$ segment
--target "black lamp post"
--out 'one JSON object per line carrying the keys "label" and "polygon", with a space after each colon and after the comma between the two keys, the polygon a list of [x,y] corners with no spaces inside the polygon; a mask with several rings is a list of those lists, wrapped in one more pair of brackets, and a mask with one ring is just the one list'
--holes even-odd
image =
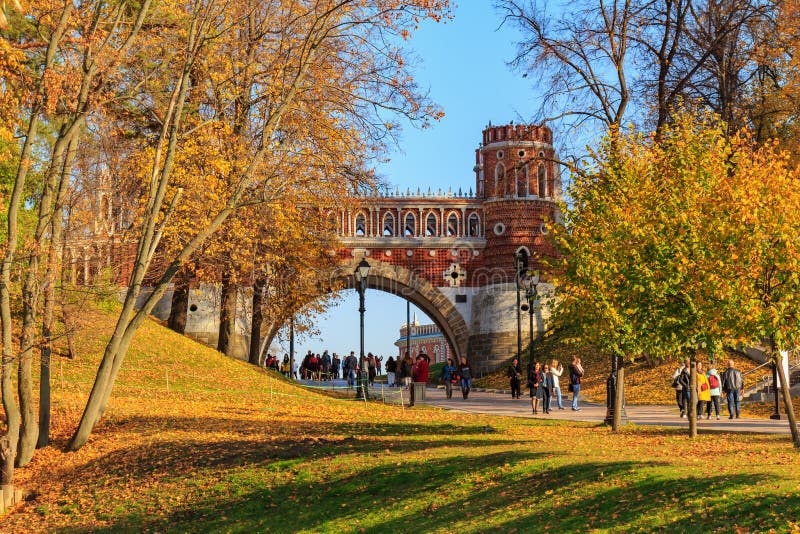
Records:
{"label": "black lamp post", "polygon": [[527,308],[529,315],[529,359],[528,363],[529,369],[533,367],[534,355],[534,326],[535,302],[538,297],[538,284],[540,280],[540,273],[537,271],[527,271],[522,283],[525,289],[527,304],[522,306],[523,311]]}
{"label": "black lamp post", "polygon": [[365,293],[367,286],[367,279],[371,265],[363,257],[354,272],[356,284],[356,288],[359,294],[360,332],[360,352],[359,365],[360,371],[359,380],[360,384],[357,393],[356,398],[361,399],[369,399],[367,388],[368,378],[368,368],[364,353],[364,324],[365,302]]}
{"label": "black lamp post", "polygon": [[514,256],[514,265],[516,289],[517,336],[517,356],[522,362],[521,345],[521,321],[520,312],[521,308],[520,295],[520,287],[523,265],[523,259],[521,251],[517,251]]}

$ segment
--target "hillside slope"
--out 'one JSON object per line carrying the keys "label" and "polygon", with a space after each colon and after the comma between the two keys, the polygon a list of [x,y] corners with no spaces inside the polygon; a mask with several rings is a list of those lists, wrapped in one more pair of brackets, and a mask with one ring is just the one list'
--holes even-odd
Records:
{"label": "hillside slope", "polygon": [[736,518],[727,524],[744,531],[791,530],[800,514],[800,461],[785,436],[705,434],[689,441],[682,429],[630,428],[613,435],[607,427],[579,423],[473,415],[418,406],[412,409],[328,397],[294,385],[277,376],[223,356],[151,322],[144,325],[131,348],[105,416],[84,448],[75,453],[60,452],[82,409],[102,348],[113,326],[110,314],[85,313],[79,339],[80,360],[54,362],[55,445],[38,451],[31,465],[18,471],[17,485],[33,491],[31,499],[0,519],[0,532],[464,532],[525,532],[542,523],[560,531],[718,531],[720,517]]}
{"label": "hillside slope", "polygon": [[279,376],[223,355],[188,338],[175,333],[153,321],[147,321],[136,335],[120,372],[107,411],[84,448],[75,453],[61,453],[76,425],[90,390],[101,355],[112,330],[114,317],[95,309],[83,312],[76,342],[79,359],[54,358],[53,366],[53,417],[52,446],[39,450],[30,466],[17,471],[17,486],[35,492],[36,498],[1,520],[0,530],[49,530],[66,527],[96,528],[124,510],[130,526],[153,520],[151,516],[180,506],[182,501],[203,500],[231,467],[253,460],[275,459],[294,449],[314,447],[320,434],[335,421],[351,420],[351,428],[339,440],[351,439],[357,428],[371,430],[385,417],[404,419],[401,408],[336,399],[301,388]]}

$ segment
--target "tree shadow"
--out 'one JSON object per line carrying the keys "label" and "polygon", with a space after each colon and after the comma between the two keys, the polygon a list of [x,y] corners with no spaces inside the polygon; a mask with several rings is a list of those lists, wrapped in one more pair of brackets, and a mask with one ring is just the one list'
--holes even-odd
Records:
{"label": "tree shadow", "polygon": [[[331,530],[329,522],[345,520],[354,524],[360,520],[367,510],[373,511],[378,507],[395,507],[400,511],[416,495],[441,494],[459,473],[468,475],[477,461],[481,471],[492,471],[510,463],[537,459],[543,455],[533,452],[504,451],[474,456],[459,456],[402,463],[388,467],[376,462],[375,466],[321,483],[290,482],[247,492],[239,496],[220,499],[209,498],[164,518],[146,518],[136,514],[120,519],[116,524],[93,532],[118,532],[126,530],[185,531],[207,532],[216,531],[261,532],[268,531],[290,532],[300,530]],[[402,514],[400,518],[383,523],[378,527],[359,527],[363,531],[387,532],[398,531],[424,531],[431,523],[423,522],[421,530],[413,516]],[[317,506],[324,499],[329,505]],[[78,530],[72,532],[89,532]]]}
{"label": "tree shadow", "polygon": [[[257,422],[195,417],[171,418],[167,424],[168,428],[192,433],[192,439],[164,439],[155,441],[152,446],[135,446],[117,449],[91,461],[64,471],[64,476],[79,471],[85,475],[97,474],[107,480],[116,479],[143,481],[162,474],[179,473],[189,467],[196,469],[237,467],[252,464],[264,464],[301,458],[305,461],[314,461],[337,454],[362,454],[375,455],[389,451],[394,454],[448,447],[464,447],[506,445],[520,442],[494,434],[496,430],[483,426],[460,426],[443,423],[429,424],[407,423],[374,424],[370,423],[322,423],[308,424],[303,428],[293,428],[291,433],[299,437],[285,436],[281,439],[265,433],[264,425]],[[222,441],[217,438],[204,440],[203,434],[216,435],[214,427],[222,425],[227,431],[233,423],[238,433],[246,437]],[[142,427],[163,428],[162,417],[138,417],[126,420],[121,424]],[[340,438],[314,437],[319,436],[343,436]]]}

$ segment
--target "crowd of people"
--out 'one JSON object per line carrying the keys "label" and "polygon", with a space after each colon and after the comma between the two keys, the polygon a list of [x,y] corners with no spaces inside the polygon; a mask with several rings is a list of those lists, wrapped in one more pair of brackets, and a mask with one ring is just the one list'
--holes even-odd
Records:
{"label": "crowd of people", "polygon": [[[729,360],[726,368],[721,375],[712,361],[706,371],[703,362],[696,362],[697,373],[695,390],[697,399],[696,412],[699,419],[705,413],[707,419],[711,418],[713,410],[716,419],[720,419],[720,397],[726,398],[728,411],[730,419],[739,418],[741,399],[743,393],[744,383],[742,372],[735,368],[734,360]],[[677,368],[673,374],[672,386],[675,390],[676,396],[676,403],[680,411],[680,417],[686,417],[690,411],[692,390],[691,383],[691,361],[687,358],[681,366]]]}
{"label": "crowd of people", "polygon": [[[527,374],[527,384],[533,414],[550,414],[554,404],[560,410],[565,409],[561,386],[565,369],[569,381],[568,390],[572,395],[571,409],[578,412],[581,384],[584,373],[580,358],[576,356],[566,370],[558,360],[547,362],[532,362]],[[697,401],[696,416],[720,419],[721,397],[726,399],[730,419],[739,418],[744,384],[742,373],[735,368],[735,362],[729,359],[726,369],[720,374],[712,361],[706,370],[703,362],[696,362],[697,375],[695,388]],[[299,367],[299,376],[304,379],[323,380],[345,379],[350,388],[357,384],[361,374],[358,358],[352,350],[345,358],[326,350],[320,355],[308,350]],[[413,382],[428,383],[430,360],[427,354],[421,353],[413,358],[407,353],[403,358],[388,357],[385,368],[388,386],[409,389],[412,406],[414,402]],[[463,399],[467,399],[471,389],[472,373],[466,358],[461,358],[459,363],[448,357],[439,376],[447,398],[451,400],[454,387],[460,388]],[[691,400],[691,361],[687,358],[672,374],[672,386],[675,390],[675,400],[682,418],[687,416]],[[521,399],[523,374],[519,359],[514,358],[507,371],[513,399]],[[282,360],[270,353],[264,361],[265,367],[282,373],[291,378],[298,378],[292,369],[289,355],[285,354]],[[365,358],[369,385],[373,385],[376,377],[382,373],[383,357],[368,353]]]}
{"label": "crowd of people", "polygon": [[[335,352],[331,354],[327,349],[320,354],[309,350],[302,360],[298,368],[299,378],[307,380],[332,380],[340,378],[355,382],[361,371],[358,364],[358,360],[353,351],[343,359]],[[264,362],[264,367],[280,372],[289,378],[298,378],[297,373],[293,370],[289,354],[285,354],[281,362],[276,355],[268,354]],[[373,384],[375,377],[382,373],[383,357],[369,353],[365,358],[367,364],[369,384]]]}
{"label": "crowd of people", "polygon": [[[564,371],[562,364],[554,359],[550,363],[533,362],[528,371],[527,384],[531,401],[532,414],[538,414],[540,410],[545,414],[550,414],[554,398],[559,410],[564,410],[560,381]],[[572,394],[572,411],[580,411],[579,402],[580,386],[584,372],[580,358],[574,357],[568,369],[569,373],[569,390]],[[521,389],[523,375],[519,360],[515,357],[506,372],[510,381],[512,399],[521,399]]]}
{"label": "crowd of people", "polygon": [[[704,413],[709,420],[713,415],[720,420],[721,398],[726,399],[730,419],[739,417],[744,383],[742,373],[736,369],[734,361],[729,359],[726,370],[720,375],[712,361],[706,370],[702,362],[697,362],[696,397],[696,413],[700,418]],[[565,409],[560,385],[565,369],[557,359],[549,362],[534,362],[527,372],[527,385],[533,414],[550,414],[554,403],[561,410]],[[354,351],[344,358],[326,350],[318,355],[309,350],[299,365],[299,377],[308,380],[323,380],[346,379],[349,387],[356,386],[362,372]],[[421,353],[414,358],[407,353],[403,358],[388,357],[385,367],[388,387],[404,387],[413,394],[412,382],[428,383],[430,360],[427,354]],[[471,389],[472,373],[466,358],[461,358],[458,364],[451,358],[447,358],[439,380],[444,386],[447,399],[452,399],[453,387],[459,387],[464,399],[468,398]],[[676,403],[680,411],[680,417],[686,417],[691,397],[691,362],[688,358],[675,371],[672,376]],[[572,410],[578,411],[581,383],[584,372],[580,358],[574,357],[572,363],[568,366],[569,390],[572,394]],[[521,399],[523,374],[519,359],[515,358],[507,369],[512,398]],[[282,360],[269,353],[264,362],[265,367],[281,373],[290,378],[298,378],[291,366],[290,356],[285,353]],[[368,353],[365,358],[369,385],[374,385],[375,378],[382,373],[383,357]]]}

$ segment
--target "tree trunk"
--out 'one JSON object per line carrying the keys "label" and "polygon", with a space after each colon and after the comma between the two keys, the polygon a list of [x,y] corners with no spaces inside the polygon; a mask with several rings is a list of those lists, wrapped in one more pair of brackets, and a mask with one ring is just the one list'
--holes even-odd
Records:
{"label": "tree trunk", "polygon": [[168,327],[179,334],[185,334],[189,302],[189,276],[184,267],[175,278],[175,282],[171,302],[171,308],[168,323]]}
{"label": "tree trunk", "polygon": [[263,321],[263,315],[262,308],[265,283],[263,279],[257,279],[253,287],[252,306],[251,333],[248,359],[249,363],[258,366],[260,362],[261,334],[261,329]]}
{"label": "tree trunk", "polygon": [[689,435],[691,439],[697,437],[697,413],[696,409],[698,400],[697,393],[697,376],[695,356],[692,354],[690,368],[690,390],[689,405],[687,408],[687,415],[689,422]]}
{"label": "tree trunk", "polygon": [[219,332],[217,350],[229,356],[232,356],[235,330],[237,295],[238,286],[230,281],[230,274],[227,272],[222,275],[222,285],[220,311],[219,326]]}
{"label": "tree trunk", "polygon": [[622,427],[622,415],[624,407],[624,372],[625,364],[623,358],[619,358],[619,365],[617,373],[617,384],[614,402],[614,410],[612,426],[612,431],[619,431]]}
{"label": "tree trunk", "polygon": [[775,360],[775,354],[780,354],[773,352],[773,360],[775,361],[780,381],[782,394],[783,394],[784,404],[791,432],[793,443],[796,448],[800,448],[800,431],[798,431],[797,422],[793,407],[789,382],[789,377],[787,376],[784,368],[779,361]]}
{"label": "tree trunk", "polygon": [[42,333],[40,369],[39,404],[39,430],[36,448],[41,448],[49,445],[51,380],[52,333],[53,329],[57,277],[61,278],[59,286],[63,288],[63,273],[59,263],[59,255],[63,226],[62,210],[70,178],[77,145],[77,138],[72,138],[69,142],[67,152],[61,172],[55,202],[50,220],[50,229],[51,237],[47,253],[45,278],[44,283],[44,302],[42,324]]}

